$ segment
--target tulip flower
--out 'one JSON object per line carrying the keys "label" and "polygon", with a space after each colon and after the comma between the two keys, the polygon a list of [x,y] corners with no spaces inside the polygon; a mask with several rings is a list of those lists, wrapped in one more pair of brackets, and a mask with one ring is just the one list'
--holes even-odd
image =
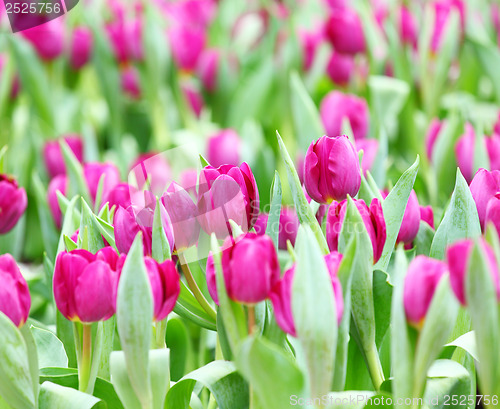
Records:
{"label": "tulip flower", "polygon": [[261,213],[257,218],[255,223],[253,227],[255,231],[256,234],[260,235],[264,235],[266,231],[267,227],[269,214],[267,213]]}
{"label": "tulip flower", "polygon": [[200,56],[205,46],[206,36],[204,31],[193,27],[189,27],[181,24],[173,27],[168,31],[168,38],[173,59],[176,64],[181,70],[188,71],[193,71],[196,67]]}
{"label": "tulip flower", "polygon": [[339,201],[345,199],[347,195],[354,196],[358,193],[360,187],[361,181],[360,169],[358,155],[353,145],[346,136],[333,137],[323,136],[315,142],[311,143],[306,154],[304,166],[304,185],[310,197],[318,203],[330,203],[334,200]]}
{"label": "tulip flower", "polygon": [[335,50],[343,54],[355,54],[365,52],[366,46],[362,23],[356,11],[346,7],[334,11],[330,16],[326,24],[325,30],[327,38],[328,38]]}
{"label": "tulip flower", "polygon": [[435,144],[442,129],[445,124],[445,121],[441,121],[435,117],[431,122],[427,131],[426,138],[425,137],[426,153],[429,161],[431,162],[432,160],[433,151]]}
{"label": "tulip flower", "polygon": [[[374,263],[378,261],[382,254],[386,239],[386,225],[381,204],[379,200],[375,198],[368,207],[363,200],[353,200],[360,214],[372,243]],[[347,208],[347,200],[340,203],[334,203],[329,207],[327,215],[326,234],[327,241],[330,251],[337,251],[339,235],[342,229]],[[356,229],[356,226],[347,226],[347,229]]]}
{"label": "tulip flower", "polygon": [[[45,164],[50,177],[53,178],[58,175],[66,173],[66,169],[64,159],[59,142],[58,140],[53,140],[45,143],[43,150],[43,155]],[[74,134],[70,134],[63,137],[63,139],[67,144],[74,155],[79,162],[83,162],[83,143],[79,135]]]}
{"label": "tulip flower", "polygon": [[417,47],[418,37],[418,30],[416,21],[412,13],[407,7],[403,5],[399,10],[399,30],[403,43],[410,45],[415,48]]}
{"label": "tulip flower", "polygon": [[435,55],[441,47],[444,35],[452,10],[456,10],[459,14],[462,34],[465,29],[465,5],[463,0],[440,0],[434,2],[433,5],[435,13],[434,26],[431,41],[431,50]]}
{"label": "tulip flower", "polygon": [[434,229],[435,228],[434,221],[434,215],[432,206],[428,206],[424,207],[425,206],[420,206],[420,220],[426,222],[430,227]]}
{"label": "tulip flower", "polygon": [[342,123],[344,118],[348,119],[352,129],[353,135],[356,140],[365,138],[368,132],[369,124],[369,113],[368,106],[365,100],[354,95],[349,94],[345,94],[339,91],[331,91],[322,100],[320,106],[320,114],[322,122],[328,135],[340,135],[342,132]]}
{"label": "tulip flower", "polygon": [[61,228],[62,224],[62,213],[59,204],[57,194],[58,191],[65,196],[67,187],[68,180],[66,175],[62,174],[55,177],[50,181],[47,192],[47,201],[54,221],[57,228]]}
{"label": "tulip flower", "polygon": [[207,154],[209,163],[215,167],[226,165],[238,166],[240,162],[240,155],[242,142],[238,134],[232,129],[225,129],[209,137],[207,144]]}
{"label": "tulip flower", "polygon": [[174,241],[175,247],[178,252],[188,248],[195,244],[199,239],[200,226],[197,218],[198,214],[198,208],[187,191],[173,181],[172,183],[161,198],[163,204],[170,219],[173,231]]}
{"label": "tulip flower", "polygon": [[197,66],[197,73],[202,82],[205,89],[209,92],[215,92],[217,85],[217,79],[219,67],[220,54],[218,50],[214,49],[205,49],[201,54],[198,61]]}
{"label": "tulip flower", "polygon": [[[467,305],[465,286],[466,274],[469,267],[471,253],[474,246],[474,241],[470,239],[457,242],[447,248],[447,259],[450,275],[450,282],[452,289],[460,303],[465,306]],[[500,300],[500,274],[494,252],[488,243],[483,238],[478,242],[482,250],[486,255],[487,264],[492,277],[492,280],[496,289],[497,299]]]}
{"label": "tulip flower", "polygon": [[356,142],[356,146],[358,153],[363,149],[363,156],[361,164],[361,167],[365,175],[367,171],[371,170],[376,158],[378,151],[379,144],[377,139],[361,139]]}
{"label": "tulip flower", "polygon": [[200,117],[204,104],[203,98],[199,90],[194,87],[190,84],[184,82],[181,86],[182,91],[192,111],[198,119]]}
{"label": "tulip flower", "polygon": [[500,170],[500,134],[494,133],[492,136],[485,139],[487,151],[490,163],[490,170]]}
{"label": "tulip flower", "polygon": [[225,238],[231,231],[229,221],[231,219],[241,226],[244,231],[248,231],[253,225],[259,213],[259,196],[255,179],[249,166],[244,162],[240,167],[225,165],[215,168],[209,165],[202,170],[199,180],[199,197],[198,202],[199,222],[204,231],[209,234],[214,233],[221,239]]}
{"label": "tulip flower", "polygon": [[355,61],[353,56],[348,54],[341,54],[337,51],[333,51],[329,60],[326,70],[327,74],[334,84],[341,86],[345,86],[349,84],[355,69]]}
{"label": "tulip flower", "polygon": [[82,68],[90,60],[93,48],[93,37],[92,32],[88,27],[80,26],[82,27],[77,27],[73,30],[70,47],[70,64],[73,69],[78,70]]}
{"label": "tulip flower", "polygon": [[[258,303],[268,298],[272,288],[278,281],[280,277],[280,269],[276,251],[270,236],[260,236],[254,233],[247,233],[235,242],[232,237],[227,237],[224,243],[221,259],[223,275],[228,296],[234,301],[250,305]],[[215,270],[213,256],[210,254],[207,260],[206,274],[209,293],[218,305],[218,299]]]}
{"label": "tulip flower", "polygon": [[303,65],[303,69],[306,71],[310,70],[314,62],[317,50],[323,41],[323,33],[319,30],[314,31],[299,31],[299,38],[302,50]]}
{"label": "tulip flower", "polygon": [[490,171],[480,168],[474,177],[470,185],[471,193],[475,202],[482,230],[484,231],[486,226],[485,225],[487,208],[489,200],[493,198],[496,194],[500,193],[500,170]]}
{"label": "tulip flower", "polygon": [[[110,190],[107,196],[107,201],[110,211],[113,206],[116,208],[121,207],[125,209],[129,207],[132,203],[133,197],[140,193],[136,188],[126,183],[120,183]],[[105,202],[103,202],[104,207]]]}
{"label": "tulip flower", "polygon": [[180,185],[188,192],[194,196],[197,196],[197,191],[198,173],[196,169],[186,169],[181,172],[181,173],[179,177],[180,179]]}
{"label": "tulip flower", "polygon": [[4,254],[0,256],[0,281],[2,284],[0,287],[0,311],[4,313],[17,327],[21,327],[27,320],[30,312],[31,300],[29,288],[14,259],[10,254]]}
{"label": "tulip flower", "polygon": [[133,99],[139,99],[141,96],[141,89],[140,80],[138,72],[136,68],[132,66],[126,66],[121,72],[121,85],[124,92]]}
{"label": "tulip flower", "polygon": [[418,233],[420,222],[420,208],[419,204],[418,199],[414,190],[412,190],[409,197],[405,210],[401,226],[398,234],[396,243],[402,243],[409,244],[413,242],[416,237]]}
{"label": "tulip flower", "polygon": [[[134,176],[138,188],[150,190],[156,195],[161,195],[171,181],[172,174],[171,167],[163,155],[151,152],[139,156],[132,165],[129,172]],[[149,183],[145,186],[146,182]]]}
{"label": "tulip flower", "polygon": [[496,230],[500,235],[500,193],[498,193],[490,199],[487,204],[486,212],[485,225],[486,226],[491,223],[492,223]]}
{"label": "tulip flower", "polygon": [[403,300],[407,319],[409,323],[418,328],[422,328],[424,321],[439,283],[448,270],[448,266],[442,261],[432,259],[422,255],[418,255],[410,264],[404,281]]}
{"label": "tulip flower", "polygon": [[[121,64],[125,64],[134,61],[139,61],[143,59],[142,32],[142,26],[140,20],[129,21],[125,21],[123,16],[121,16],[116,20],[111,22],[105,27],[112,50],[117,61]],[[123,15],[126,11],[120,11]]]}
{"label": "tulip flower", "polygon": [[4,174],[0,174],[0,234],[4,234],[12,230],[26,210],[27,206],[27,196],[24,188],[19,188],[17,181],[13,178]]}
{"label": "tulip flower", "polygon": [[154,321],[160,321],[166,318],[170,312],[174,309],[177,299],[180,293],[180,278],[177,272],[175,264],[172,260],[166,260],[162,263],[159,263],[155,260],[146,256],[144,260],[152,291],[152,295],[154,306]]}
{"label": "tulip flower", "polygon": [[86,250],[79,249],[68,252],[60,252],[56,259],[53,281],[54,296],[57,308],[68,320],[79,322],[88,323],[107,320],[114,315],[116,308],[116,301],[118,282],[122,264],[117,253],[110,247],[105,247],[94,254]]}
{"label": "tulip flower", "polygon": [[[300,224],[295,209],[292,207],[284,206],[281,210],[278,229],[279,234],[278,237],[278,248],[281,250],[287,250],[287,241],[290,241],[291,245],[294,246],[298,230]],[[261,213],[258,217],[254,226],[255,231],[259,235],[264,235],[268,224],[268,213]]]}
{"label": "tulip flower", "polygon": [[474,163],[475,141],[475,132],[473,126],[470,124],[466,124],[465,133],[460,137],[455,146],[455,151],[457,163],[459,167],[461,172],[466,180],[470,183],[474,175]]}
{"label": "tulip flower", "polygon": [[[296,337],[296,332],[292,310],[292,297],[293,281],[296,267],[295,265],[284,273],[284,275],[272,289],[270,296],[272,302],[275,315],[278,326],[286,333]],[[337,319],[337,324],[340,325],[344,309],[342,289],[340,282],[337,276],[338,270],[343,256],[335,251],[323,257],[329,272],[332,284],[335,299]]]}
{"label": "tulip flower", "polygon": [[64,27],[61,18],[56,18],[38,26],[21,31],[24,38],[32,44],[40,58],[46,61],[54,60],[62,54],[64,46]]}

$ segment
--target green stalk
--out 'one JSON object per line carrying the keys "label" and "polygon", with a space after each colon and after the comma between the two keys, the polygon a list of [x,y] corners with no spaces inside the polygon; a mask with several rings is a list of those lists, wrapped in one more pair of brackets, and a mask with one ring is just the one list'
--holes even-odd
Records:
{"label": "green stalk", "polygon": [[379,356],[375,344],[370,349],[366,351],[366,360],[371,378],[375,388],[378,392],[381,386],[384,381],[384,377],[383,370],[381,365]]}
{"label": "green stalk", "polygon": [[155,348],[158,349],[162,349],[166,348],[166,343],[165,341],[167,325],[167,320],[166,318],[163,320],[159,321],[155,323]]}
{"label": "green stalk", "polygon": [[83,335],[82,346],[81,359],[79,363],[79,390],[88,393],[89,389],[94,387],[89,383],[91,369],[92,359],[91,360],[92,353],[92,328],[91,324],[87,324],[83,323]]}

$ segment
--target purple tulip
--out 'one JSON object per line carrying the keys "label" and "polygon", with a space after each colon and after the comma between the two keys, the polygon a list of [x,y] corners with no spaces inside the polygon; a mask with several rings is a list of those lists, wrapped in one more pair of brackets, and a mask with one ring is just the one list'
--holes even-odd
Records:
{"label": "purple tulip", "polygon": [[57,18],[35,27],[25,30],[21,32],[24,38],[32,44],[40,58],[46,61],[54,60],[62,54],[64,46],[64,27],[61,19]]}
{"label": "purple tulip", "polygon": [[326,69],[327,74],[334,84],[341,86],[345,86],[348,85],[355,71],[355,61],[352,55],[346,54],[341,54],[334,50],[332,53]]}
{"label": "purple tulip", "polygon": [[[382,254],[386,239],[386,225],[381,204],[379,200],[375,198],[368,207],[363,200],[353,200],[361,216],[368,234],[372,243],[373,250],[374,264],[378,261]],[[326,236],[327,241],[330,251],[338,251],[338,241],[340,233],[342,229],[347,208],[347,200],[340,203],[332,203],[329,208],[327,213]],[[351,232],[358,227],[354,226],[346,226],[348,232]]]}
{"label": "purple tulip", "polygon": [[358,193],[361,182],[360,167],[357,153],[354,147],[345,134],[344,136],[335,137],[323,136],[315,142],[311,143],[306,154],[304,166],[304,185],[310,197],[318,203],[330,203],[334,200],[339,201],[343,200],[349,195],[353,197]]}
{"label": "purple tulip", "polygon": [[27,197],[25,189],[19,187],[17,181],[13,178],[4,174],[0,174],[0,234],[4,234],[12,230],[26,210],[27,206]]}
{"label": "purple tulip", "polygon": [[403,42],[415,48],[417,47],[418,37],[418,32],[417,23],[412,13],[407,7],[403,5],[399,10],[399,31]]}
{"label": "purple tulip", "polygon": [[140,192],[134,187],[126,183],[120,183],[110,190],[107,196],[106,200],[101,207],[107,202],[110,210],[114,205],[117,210],[120,206],[125,209],[129,207],[134,199]]}
{"label": "purple tulip", "polygon": [[[298,229],[300,224],[295,209],[292,207],[284,206],[281,210],[278,229],[279,234],[278,237],[278,248],[281,250],[287,250],[287,241],[289,240],[294,247]],[[269,215],[266,213],[261,213],[258,217],[254,226],[256,234],[261,235],[265,234],[268,222]]]}
{"label": "purple tulip", "polygon": [[199,222],[204,231],[209,234],[214,233],[221,239],[225,238],[231,231],[229,221],[231,219],[241,226],[244,231],[248,231],[253,225],[259,213],[259,196],[255,179],[249,166],[244,161],[240,167],[225,165],[215,168],[209,165],[202,170],[199,180],[199,197],[198,202]]}
{"label": "purple tulip", "polygon": [[197,66],[197,73],[202,82],[205,89],[209,92],[215,92],[217,85],[217,79],[219,67],[220,53],[217,49],[205,49],[201,54],[198,61]]}
{"label": "purple tulip", "polygon": [[215,167],[226,165],[238,166],[240,162],[240,155],[242,142],[241,139],[234,129],[224,129],[209,137],[207,144],[207,154],[209,163]]}
{"label": "purple tulip", "polygon": [[426,153],[429,161],[431,162],[434,148],[435,144],[442,129],[445,124],[445,121],[441,121],[435,117],[431,122],[427,131],[426,138],[425,137]]}
{"label": "purple tulip", "polygon": [[188,192],[195,197],[197,197],[197,191],[198,173],[196,169],[184,169],[179,176],[180,180],[180,185]]}
{"label": "purple tulip", "polygon": [[178,252],[188,248],[197,243],[200,231],[200,226],[198,220],[198,208],[187,191],[173,181],[172,183],[161,198],[163,204],[170,219],[173,231],[175,247]]}
{"label": "purple tulip", "polygon": [[53,281],[54,296],[57,308],[68,320],[87,323],[107,320],[113,316],[116,310],[116,303],[117,289],[122,263],[117,253],[110,247],[106,247],[93,254],[88,251],[80,249],[59,253],[56,260]]}
{"label": "purple tulip", "polygon": [[367,171],[371,170],[377,156],[379,144],[377,139],[362,139],[357,141],[356,142],[356,147],[358,152],[363,150],[363,156],[361,164],[361,167],[365,175]]}
{"label": "purple tulip", "polygon": [[[280,269],[274,244],[268,236],[260,236],[254,233],[247,233],[235,242],[232,237],[228,237],[224,242],[221,260],[224,279],[228,296],[234,301],[252,305],[260,302],[268,298],[272,288],[278,281],[280,277]],[[214,301],[218,304],[218,298],[213,257],[209,255],[206,269],[207,283],[209,292]]]}
{"label": "purple tulip", "polygon": [[154,321],[160,321],[166,318],[170,312],[174,309],[177,299],[180,293],[180,278],[177,272],[175,264],[172,260],[167,260],[162,263],[159,263],[155,260],[149,257],[145,257],[144,260],[151,287],[154,306]]}
{"label": "purple tulip", "polygon": [[430,206],[423,207],[425,206],[420,206],[420,220],[421,220],[427,223],[430,227],[434,229],[435,228],[434,219],[434,214],[432,206],[428,205]]}
{"label": "purple tulip", "polygon": [[302,50],[303,60],[303,69],[306,71],[310,70],[314,62],[318,47],[320,46],[324,38],[322,30],[308,31],[303,30],[299,32],[299,38]]}
{"label": "purple tulip", "polygon": [[[272,302],[277,323],[280,328],[286,333],[296,337],[296,332],[294,320],[292,312],[292,292],[294,275],[296,266],[295,265],[284,273],[284,275],[272,289],[270,296]],[[344,307],[342,289],[340,282],[337,276],[338,270],[343,256],[339,253],[333,252],[323,257],[325,261],[331,280],[336,304],[337,324],[340,325],[342,318]]]}
{"label": "purple tulip", "polygon": [[442,261],[432,259],[422,255],[418,255],[410,264],[407,273],[405,277],[403,299],[407,320],[415,327],[421,329],[437,288],[442,278],[448,271],[448,266]]}
{"label": "purple tulip", "polygon": [[[59,140],[53,140],[45,143],[43,153],[44,161],[50,177],[51,179],[58,175],[66,173],[66,169],[64,159],[59,142]],[[83,143],[79,135],[74,134],[70,134],[63,137],[64,141],[66,142],[78,161],[83,162]]]}
{"label": "purple tulip", "polygon": [[488,202],[500,192],[500,171],[496,170],[490,172],[490,171],[480,168],[474,177],[470,185],[470,189],[476,205],[482,230],[484,231],[486,226],[485,225]]}
{"label": "purple tulip", "polygon": [[459,12],[461,28],[462,34],[465,29],[465,5],[463,0],[441,0],[433,2],[433,6],[435,12],[434,27],[431,40],[431,50],[435,55],[441,47],[445,31],[449,21],[450,15],[453,9]]}
{"label": "purple tulip", "polygon": [[62,224],[62,213],[60,209],[58,200],[57,195],[57,191],[64,195],[66,194],[68,179],[66,175],[62,174],[56,176],[50,181],[47,192],[47,201],[54,221],[57,228],[61,228]]}
{"label": "purple tulip", "polygon": [[2,284],[0,287],[0,311],[4,313],[17,327],[21,327],[27,320],[30,312],[31,300],[29,288],[14,259],[10,254],[4,254],[0,256],[0,281]]}
{"label": "purple tulip", "polygon": [[93,48],[93,37],[92,32],[89,28],[81,26],[82,27],[77,27],[73,30],[70,47],[70,65],[74,70],[78,70],[82,68],[90,60]]}
{"label": "purple tulip", "polygon": [[132,66],[126,66],[121,72],[121,82],[122,90],[129,96],[133,99],[138,100],[141,96],[141,88],[139,74],[136,68]]}
{"label": "purple tulip", "polygon": [[[147,190],[151,190],[155,195],[161,195],[170,183],[171,182],[172,172],[171,167],[163,155],[151,152],[139,156],[131,166],[130,171],[134,176],[139,189],[147,188]],[[147,180],[149,186],[145,186]]]}
{"label": "purple tulip", "polygon": [[173,59],[176,64],[181,70],[188,71],[193,71],[196,67],[200,56],[205,46],[206,39],[206,35],[203,30],[193,27],[189,27],[181,24],[173,27],[167,32]]}
{"label": "purple tulip", "polygon": [[268,213],[260,213],[256,220],[256,221],[253,227],[254,229],[256,234],[261,236],[265,235],[267,227],[269,215]]}
{"label": "purple tulip", "polygon": [[353,133],[354,138],[357,140],[365,138],[368,132],[369,124],[369,113],[368,106],[365,100],[354,95],[349,94],[345,94],[339,91],[331,91],[322,100],[320,106],[320,113],[322,122],[328,135],[340,135],[342,131],[342,123],[344,118],[349,120]]}
{"label": "purple tulip", "polygon": [[498,193],[488,201],[486,210],[485,227],[487,227],[491,222],[496,229],[498,234],[500,234],[500,193]]}
{"label": "purple tulip", "polygon": [[420,222],[420,206],[416,194],[414,190],[412,190],[409,197],[405,210],[401,226],[398,234],[396,243],[411,244],[416,237],[418,233]]}
{"label": "purple tulip", "polygon": [[[465,286],[466,275],[470,261],[470,257],[474,244],[473,240],[469,239],[460,241],[455,243],[447,249],[447,258],[450,274],[450,283],[455,295],[461,304],[465,306],[467,305]],[[483,238],[479,242],[482,250],[486,255],[487,264],[492,277],[493,282],[496,289],[497,299],[500,300],[500,274],[494,252],[488,243]]]}
{"label": "purple tulip", "polygon": [[126,64],[132,61],[142,61],[144,53],[142,43],[142,24],[140,20],[126,21],[124,20],[124,16],[119,16],[118,19],[107,24],[105,28],[114,55],[119,64]]}
{"label": "purple tulip", "polygon": [[190,108],[197,118],[199,118],[203,109],[204,101],[202,96],[199,90],[194,87],[190,84],[184,82],[181,86],[182,91],[188,103]]}
{"label": "purple tulip", "polygon": [[500,170],[500,134],[495,133],[490,137],[485,139],[486,145],[487,150],[490,162],[490,170]]}
{"label": "purple tulip", "polygon": [[326,35],[335,49],[342,54],[355,54],[365,52],[366,47],[362,23],[357,13],[351,9],[346,7],[334,11],[330,16],[325,26]]}
{"label": "purple tulip", "polygon": [[455,151],[457,163],[465,179],[470,183],[474,175],[474,163],[475,141],[475,132],[473,126],[467,122],[465,130],[465,133],[460,137],[455,146]]}
{"label": "purple tulip", "polygon": [[110,191],[120,183],[120,173],[117,167],[113,164],[109,162],[105,163],[93,162],[89,162],[84,165],[83,170],[84,176],[93,202],[95,203],[96,198],[100,181],[102,180],[102,185],[101,198],[102,202],[105,202]]}

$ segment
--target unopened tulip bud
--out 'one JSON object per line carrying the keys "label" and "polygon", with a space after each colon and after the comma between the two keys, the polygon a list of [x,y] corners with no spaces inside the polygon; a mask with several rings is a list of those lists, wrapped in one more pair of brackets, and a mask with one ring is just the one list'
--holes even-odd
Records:
{"label": "unopened tulip bud", "polygon": [[399,29],[400,33],[403,43],[410,45],[415,48],[417,47],[418,37],[418,31],[417,24],[413,15],[407,7],[403,5],[399,10]]}
{"label": "unopened tulip bud", "polygon": [[238,134],[232,129],[225,129],[209,137],[207,144],[207,154],[209,163],[215,167],[226,165],[238,166],[240,163],[240,155],[242,142]]}
{"label": "unopened tulip bud", "polygon": [[448,270],[448,266],[442,261],[432,259],[422,255],[418,255],[410,264],[407,273],[405,277],[403,299],[407,320],[414,326],[418,328],[422,327],[424,321],[439,283]]}
{"label": "unopened tulip bud", "polygon": [[341,9],[334,10],[330,16],[326,24],[326,35],[336,50],[343,54],[352,54],[363,53],[366,48],[365,40],[362,23],[356,11],[346,7]]}
{"label": "unopened tulip bud", "polygon": [[475,132],[473,126],[470,124],[466,124],[465,132],[456,143],[455,148],[456,160],[461,172],[469,184],[474,176],[474,163],[475,141]]}
{"label": "unopened tulip bud", "polygon": [[165,157],[163,155],[150,152],[139,156],[131,166],[130,171],[134,175],[138,188],[141,189],[151,190],[156,195],[160,196],[165,190],[171,182],[172,172],[171,168]]}
{"label": "unopened tulip bud", "polygon": [[432,206],[428,205],[430,206],[423,207],[425,206],[420,206],[420,220],[426,222],[430,227],[434,229],[435,228],[434,219],[434,214]]}
{"label": "unopened tulip bud", "polygon": [[492,136],[485,139],[487,151],[490,163],[490,170],[500,170],[500,134],[494,133]]}
{"label": "unopened tulip bud", "polygon": [[419,204],[418,199],[414,190],[412,190],[409,197],[399,232],[397,238],[397,243],[411,244],[416,237],[418,233],[420,222],[420,208]]}
{"label": "unopened tulip bud", "polygon": [[360,166],[357,152],[352,144],[346,136],[332,137],[328,136],[324,136],[314,142],[310,145],[306,154],[304,168],[304,185],[310,197],[318,203],[330,203],[334,200],[339,201],[343,200],[349,195],[354,197],[358,193],[361,183]]}
{"label": "unopened tulip bud", "polygon": [[[44,161],[50,177],[52,178],[58,175],[66,173],[66,169],[63,155],[61,149],[59,140],[53,140],[45,143],[43,153]],[[83,143],[79,135],[70,134],[63,137],[63,139],[66,143],[79,162],[83,162]]]}
{"label": "unopened tulip bud", "polygon": [[[296,337],[296,332],[294,320],[292,312],[292,297],[293,281],[295,273],[295,265],[287,270],[283,276],[273,288],[270,297],[272,302],[275,315],[278,326],[286,333]],[[344,306],[342,288],[339,280],[337,276],[338,270],[342,259],[342,255],[336,252],[332,252],[324,257],[327,268],[331,279],[335,300],[337,317],[335,318],[339,326],[342,319]]]}
{"label": "unopened tulip bud", "polygon": [[15,179],[4,174],[0,174],[0,234],[4,234],[10,231],[17,223],[27,208],[27,197],[25,189],[19,187],[17,182]]}
{"label": "unopened tulip bud", "polygon": [[357,141],[356,142],[356,146],[358,153],[363,149],[363,155],[361,164],[361,168],[366,176],[366,172],[371,170],[377,156],[379,144],[377,139],[362,139]]}
{"label": "unopened tulip bud", "polygon": [[442,129],[446,121],[441,121],[435,118],[432,121],[428,128],[425,140],[426,149],[426,153],[429,161],[431,162],[434,148],[435,144]]}
{"label": "unopened tulip bud", "polygon": [[202,82],[205,89],[209,92],[213,92],[216,90],[220,56],[219,51],[214,49],[207,49],[202,52],[199,58],[197,66],[197,72]]}
{"label": "unopened tulip bud", "polygon": [[[224,279],[228,296],[234,301],[251,305],[261,302],[268,298],[273,287],[278,281],[280,277],[280,269],[276,251],[270,236],[260,236],[254,233],[248,233],[233,243],[233,237],[228,237],[224,242],[221,260]],[[214,300],[218,305],[218,297],[213,256],[209,255],[206,271],[208,290]]]}
{"label": "unopened tulip bud", "polygon": [[483,169],[479,169],[472,181],[470,185],[470,190],[476,205],[482,230],[484,231],[486,226],[485,225],[487,206],[490,199],[500,192],[500,170],[490,171]]}
{"label": "unopened tulip bud", "polygon": [[10,254],[5,254],[0,256],[0,281],[2,284],[0,287],[0,311],[4,313],[17,327],[21,327],[27,320],[30,312],[31,300],[29,288],[14,259]]}
{"label": "unopened tulip bud", "polygon": [[24,38],[32,44],[40,58],[46,61],[54,60],[62,54],[64,46],[64,27],[61,18],[56,18],[41,25],[30,28],[21,32]]}
{"label": "unopened tulip bud", "polygon": [[327,74],[334,84],[336,84],[340,86],[344,86],[348,85],[350,81],[355,70],[355,61],[353,56],[348,54],[341,54],[337,51],[333,51],[332,53],[326,69]]}
{"label": "unopened tulip bud", "polygon": [[84,165],[83,170],[84,176],[93,202],[95,203],[100,183],[102,183],[101,200],[105,202],[110,191],[120,183],[120,173],[117,167],[113,164],[109,162],[105,163],[93,162],[89,162]]}
{"label": "unopened tulip bud", "polygon": [[459,13],[461,31],[464,32],[465,28],[465,5],[463,0],[439,0],[433,2],[433,7],[435,12],[434,25],[431,41],[431,51],[435,54],[440,50],[444,36],[446,28],[448,24],[451,13],[454,10]]}
{"label": "unopened tulip bud", "polygon": [[139,99],[141,96],[141,88],[139,75],[137,70],[132,66],[127,66],[122,70],[121,75],[121,85],[124,92],[133,99]]}
{"label": "unopened tulip bud", "polygon": [[169,30],[168,37],[173,59],[177,66],[181,69],[187,71],[193,71],[196,67],[199,58],[205,46],[206,38],[205,32],[198,28],[190,27],[183,25],[176,25]]}
{"label": "unopened tulip bud", "polygon": [[73,69],[78,70],[82,68],[90,59],[92,53],[93,47],[93,37],[92,32],[89,28],[81,26],[83,27],[78,27],[73,31],[70,48],[70,64]]}

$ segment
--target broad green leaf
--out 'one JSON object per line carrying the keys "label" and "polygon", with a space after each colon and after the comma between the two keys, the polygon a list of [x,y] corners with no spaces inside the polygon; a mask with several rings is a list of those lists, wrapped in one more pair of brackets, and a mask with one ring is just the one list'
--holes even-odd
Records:
{"label": "broad green leaf", "polygon": [[35,408],[36,398],[34,394],[27,348],[26,344],[20,332],[8,317],[0,311],[0,396],[6,401],[8,405],[14,408],[25,409],[31,409]]}
{"label": "broad green leaf", "polygon": [[236,364],[239,370],[247,380],[257,395],[264,408],[282,409],[289,408],[291,403],[292,396],[300,397],[304,397],[306,392],[305,387],[305,380],[303,375],[293,360],[283,350],[264,338],[249,338],[242,344],[236,360]]}
{"label": "broad green leaf", "polygon": [[167,321],[166,338],[166,343],[171,352],[170,361],[170,368],[171,378],[173,381],[177,381],[185,374],[189,350],[191,345],[191,340],[187,329],[182,319],[174,316]]}
{"label": "broad green leaf", "polygon": [[163,205],[161,204],[159,199],[157,197],[153,221],[152,240],[152,257],[157,261],[161,263],[166,260],[171,258],[171,251],[165,231],[163,226],[161,213],[164,211]]}
{"label": "broad green leaf", "polygon": [[104,243],[96,221],[95,216],[89,206],[82,197],[81,202],[81,218],[80,227],[79,229],[80,233],[87,231],[87,246],[86,250],[90,251],[91,253],[95,253],[104,247]]}
{"label": "broad green leaf", "polygon": [[247,409],[249,404],[249,398],[248,385],[237,372],[233,362],[222,361],[216,360],[188,374],[171,387],[167,395],[165,409],[187,409],[191,398],[192,393],[197,383],[206,388],[212,393],[218,405],[219,409]]}
{"label": "broad green leaf", "polygon": [[296,241],[297,261],[292,287],[292,312],[298,339],[304,352],[308,373],[308,381],[311,396],[321,396],[330,390],[332,383],[338,332],[335,299],[330,276],[320,248],[316,241],[310,228],[306,226],[300,226]]}
{"label": "broad green leaf", "polygon": [[123,351],[113,351],[110,356],[110,363],[111,381],[117,394],[125,409],[142,409],[142,406],[136,394],[132,385],[128,374],[125,355]]}
{"label": "broad green leaf", "polygon": [[61,367],[68,368],[68,358],[64,349],[64,346],[60,340],[51,332],[31,325],[31,330],[37,346],[38,356],[39,368],[52,367]]}
{"label": "broad green leaf", "polygon": [[68,387],[61,386],[51,382],[46,381],[41,385],[39,399],[39,409],[66,409],[70,407],[76,409],[106,408],[106,403],[93,396]]}
{"label": "broad green leaf", "polygon": [[154,349],[149,352],[149,361],[151,377],[153,404],[153,409],[163,409],[167,393],[170,386],[170,350],[165,348],[160,349]]}
{"label": "broad green leaf", "polygon": [[32,388],[34,393],[35,399],[35,408],[38,404],[39,384],[39,357],[37,349],[37,345],[30,329],[31,326],[28,322],[20,328],[20,332],[25,342],[27,351],[27,355],[32,383]]}
{"label": "broad green leaf", "polygon": [[[66,241],[64,237],[65,236],[71,237],[79,227],[79,225],[76,221],[76,216],[75,218],[77,212],[76,208],[76,204],[78,200],[78,196],[75,195],[69,202],[65,212],[60,236],[57,251],[58,254],[66,249]],[[81,220],[81,215],[79,219]]]}
{"label": "broad green leaf", "polygon": [[453,341],[445,345],[446,347],[450,346],[451,347],[458,347],[469,353],[476,361],[478,361],[478,357],[475,333],[474,331],[469,331],[459,337]]}
{"label": "broad green leaf", "polygon": [[418,233],[414,241],[416,251],[416,255],[423,255],[428,256],[430,252],[431,247],[435,232],[426,222],[420,220],[420,225]]}
{"label": "broad green leaf", "polygon": [[279,227],[279,222],[281,210],[282,194],[281,180],[280,179],[279,174],[276,170],[271,190],[271,203],[266,229],[266,233],[273,241],[275,248],[278,249]]}
{"label": "broad green leaf", "polygon": [[142,235],[138,234],[135,239],[128,254],[121,275],[117,295],[117,324],[121,345],[124,353],[127,370],[131,385],[142,405],[147,408],[151,407],[152,403],[151,382],[149,370],[149,348],[151,344],[151,332],[153,316],[153,305],[151,289],[143,258]]}
{"label": "broad green leaf", "polygon": [[445,255],[445,251],[447,246],[461,239],[477,237],[481,235],[481,230],[476,206],[468,185],[461,173],[457,168],[457,175],[455,187],[450,203],[436,232],[431,247],[430,256],[439,259],[443,259]]}
{"label": "broad green leaf", "polygon": [[376,338],[376,344],[379,349],[389,329],[390,325],[393,286],[390,282],[388,273],[376,269],[373,273],[373,295],[375,310]]}
{"label": "broad green leaf", "polygon": [[412,190],[419,167],[420,160],[418,156],[413,165],[406,171],[405,171],[389,194],[383,202],[382,205],[386,226],[387,236],[383,251],[381,256],[375,267],[383,271],[387,270],[389,263],[396,241],[410,194]]}

